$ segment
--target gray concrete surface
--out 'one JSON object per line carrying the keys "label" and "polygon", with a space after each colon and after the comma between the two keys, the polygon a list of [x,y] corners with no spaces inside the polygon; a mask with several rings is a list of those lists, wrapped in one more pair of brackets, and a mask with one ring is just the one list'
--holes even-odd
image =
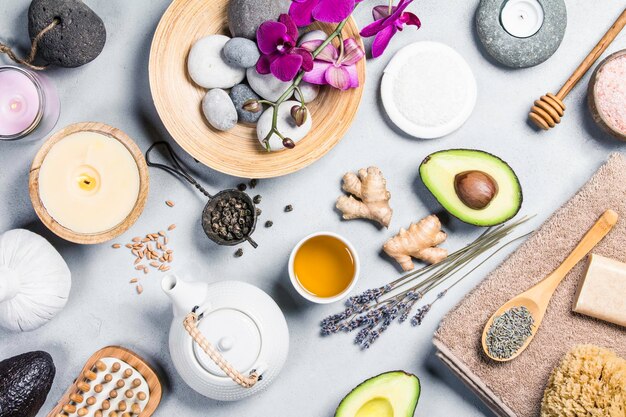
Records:
{"label": "gray concrete surface", "polygon": [[[140,352],[158,369],[165,390],[158,416],[266,416],[287,417],[330,416],[343,396],[360,381],[384,371],[402,369],[419,375],[423,389],[416,416],[465,417],[491,415],[434,357],[431,337],[442,316],[507,255],[498,255],[437,303],[420,329],[396,324],[366,353],[354,348],[351,335],[338,335],[324,340],[318,336],[318,322],[327,315],[339,311],[342,305],[316,306],[304,302],[290,287],[285,267],[291,247],[303,236],[316,230],[332,230],[351,238],[361,255],[363,271],[358,289],[363,290],[386,282],[400,275],[392,262],[380,255],[381,244],[399,228],[431,212],[437,205],[419,182],[417,167],[428,153],[447,148],[469,147],[489,151],[508,161],[518,174],[525,191],[523,213],[537,215],[532,224],[538,225],[579,188],[612,151],[621,151],[621,144],[602,133],[589,117],[585,98],[588,74],[566,100],[568,107],[563,123],[551,132],[538,133],[525,121],[529,105],[543,93],[557,90],[624,7],[623,2],[568,0],[569,23],[564,41],[555,55],[541,66],[523,70],[511,70],[494,63],[481,48],[474,30],[474,14],[478,1],[421,0],[410,6],[424,22],[421,30],[408,29],[396,36],[385,56],[367,63],[368,80],[359,113],[349,133],[329,155],[308,168],[287,177],[261,181],[257,189],[263,196],[263,220],[274,220],[272,229],[259,228],[254,236],[261,246],[256,251],[244,245],[244,257],[234,259],[234,249],[217,247],[204,236],[199,223],[204,199],[188,186],[160,171],[152,171],[150,198],[142,218],[119,241],[177,223],[170,242],[177,255],[176,266],[207,282],[235,278],[255,284],[273,296],[286,314],[291,334],[291,352],[284,371],[267,392],[240,403],[216,403],[195,393],[178,377],[169,358],[167,342],[171,311],[155,272],[144,278],[144,293],[139,297],[127,281],[135,275],[129,253],[112,250],[108,244],[87,247],[65,243],[44,230],[30,205],[27,183],[29,165],[41,143],[0,143],[0,232],[21,226],[40,233],[52,241],[68,262],[74,278],[69,304],[53,322],[31,333],[15,334],[0,331],[0,359],[38,348],[52,353],[58,372],[47,402],[39,415],[44,417],[95,349],[117,343]],[[88,4],[106,21],[109,37],[103,54],[89,65],[76,69],[48,70],[61,92],[63,111],[57,128],[79,121],[101,121],[123,129],[145,150],[152,141],[168,137],[153,107],[148,81],[148,53],[153,32],[168,0],[88,0]],[[472,66],[480,89],[475,113],[459,131],[439,140],[421,141],[404,136],[387,123],[377,94],[382,70],[396,49],[420,39],[442,41],[457,49]],[[333,208],[343,172],[372,164],[378,165],[387,176],[395,212],[391,230],[380,230],[365,221],[342,222]],[[27,47],[27,0],[4,0],[0,2],[0,39]],[[201,181],[214,190],[236,185],[239,181],[187,160]],[[480,233],[475,228],[452,221],[447,228],[451,235],[445,246],[456,249]],[[370,21],[369,8],[375,3],[368,0],[355,13],[361,27]],[[609,52],[626,47],[626,33],[610,47]],[[168,198],[178,203],[172,210],[163,203]],[[296,209],[287,215],[281,211],[287,203]]]}

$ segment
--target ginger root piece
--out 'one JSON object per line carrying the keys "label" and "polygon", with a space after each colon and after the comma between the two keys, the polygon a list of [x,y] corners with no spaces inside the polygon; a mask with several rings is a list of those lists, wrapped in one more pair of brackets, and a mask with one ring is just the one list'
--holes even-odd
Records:
{"label": "ginger root piece", "polygon": [[393,211],[389,204],[391,196],[386,186],[386,181],[379,168],[372,166],[366,169],[360,169],[357,175],[351,172],[346,173],[343,178],[343,190],[352,195],[349,196],[342,195],[337,199],[336,208],[342,212],[345,220],[361,218],[372,220],[380,224],[385,227],[389,226]]}
{"label": "ginger root piece", "polygon": [[411,257],[416,258],[430,264],[434,264],[439,262],[446,258],[448,254],[447,250],[436,246],[444,242],[447,237],[446,233],[441,230],[441,224],[437,216],[433,215],[429,215],[418,222],[413,224],[406,230],[401,228],[399,233],[384,244],[383,249],[386,253],[397,261],[401,266],[404,271],[409,271],[415,268]]}

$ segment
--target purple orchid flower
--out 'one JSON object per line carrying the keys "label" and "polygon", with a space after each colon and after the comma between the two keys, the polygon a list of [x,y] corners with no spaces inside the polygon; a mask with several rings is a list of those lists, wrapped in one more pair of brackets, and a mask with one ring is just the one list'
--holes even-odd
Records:
{"label": "purple orchid flower", "polygon": [[[343,41],[343,49],[340,53],[334,45],[330,44],[325,46],[315,59],[312,70],[304,74],[303,80],[313,84],[323,85],[328,84],[340,90],[345,90],[359,86],[358,74],[356,68],[356,63],[362,59],[365,55],[364,51],[353,38],[349,38]],[[311,52],[316,50],[323,42],[322,40],[313,40],[302,43],[301,47]]]}
{"label": "purple orchid flower", "polygon": [[261,74],[267,74],[271,73],[280,80],[286,82],[293,80],[300,70],[309,71],[313,69],[313,56],[308,50],[296,46],[298,35],[298,30],[292,18],[286,14],[281,14],[278,22],[272,21],[265,22],[261,24],[257,31],[257,44],[262,54],[257,62],[256,67],[257,72]]}
{"label": "purple orchid flower", "polygon": [[372,57],[375,58],[383,54],[391,39],[397,32],[403,30],[404,25],[411,25],[416,26],[419,30],[421,23],[418,17],[412,13],[404,11],[409,4],[414,0],[400,0],[398,5],[390,8],[386,5],[376,6],[373,11],[374,22],[361,30],[360,34],[364,37],[376,36],[372,45]]}
{"label": "purple orchid flower", "polygon": [[350,16],[354,9],[356,4],[363,0],[292,0],[289,13],[294,20],[297,26],[302,27],[310,25],[315,21],[331,23],[338,23]]}

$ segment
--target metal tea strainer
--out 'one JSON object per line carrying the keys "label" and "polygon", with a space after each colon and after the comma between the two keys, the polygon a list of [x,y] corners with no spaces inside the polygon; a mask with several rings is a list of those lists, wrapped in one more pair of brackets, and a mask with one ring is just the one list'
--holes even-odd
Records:
{"label": "metal tea strainer", "polygon": [[[162,169],[171,174],[182,178],[191,184],[209,199],[202,212],[202,226],[207,236],[219,245],[232,246],[248,241],[255,248],[259,245],[250,237],[256,228],[257,214],[255,204],[247,193],[234,189],[223,190],[214,195],[209,194],[182,166],[182,162],[167,142],[161,141],[153,144],[146,152],[146,160],[148,166]],[[158,146],[162,146],[168,153],[172,162],[172,166],[153,162],[150,158],[151,151]],[[229,212],[225,215],[230,225],[215,228],[216,216],[224,215],[224,210]],[[225,229],[227,233],[224,238],[223,233]],[[246,222],[247,217],[252,219]]]}

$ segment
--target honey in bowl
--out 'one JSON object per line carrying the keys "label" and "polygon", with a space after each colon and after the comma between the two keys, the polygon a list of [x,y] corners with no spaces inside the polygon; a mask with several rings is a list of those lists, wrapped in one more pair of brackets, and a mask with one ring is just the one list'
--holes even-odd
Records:
{"label": "honey in bowl", "polygon": [[304,242],[298,249],[295,255],[293,270],[295,276],[302,288],[315,297],[328,298],[339,295],[349,287],[355,277],[356,266],[354,257],[348,246],[341,240],[335,237],[327,235],[317,235]]}

